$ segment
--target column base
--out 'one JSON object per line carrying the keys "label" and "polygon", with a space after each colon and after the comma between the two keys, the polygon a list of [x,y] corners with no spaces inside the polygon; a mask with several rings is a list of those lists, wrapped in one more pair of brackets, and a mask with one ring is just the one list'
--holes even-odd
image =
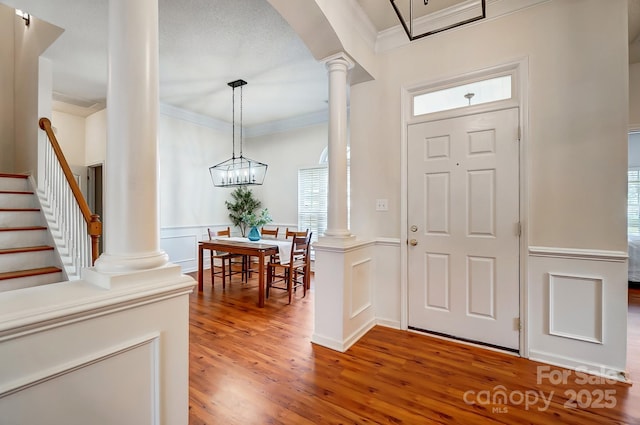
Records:
{"label": "column base", "polygon": [[340,247],[350,246],[356,242],[356,235],[338,236],[328,235],[325,233],[324,235],[319,237],[318,240],[317,245],[333,246]]}
{"label": "column base", "polygon": [[324,237],[341,238],[350,238],[354,237],[349,230],[350,229],[326,229],[323,235]]}
{"label": "column base", "polygon": [[163,251],[159,251],[141,255],[132,255],[130,256],[124,255],[102,254],[95,262],[95,270],[100,273],[124,273],[131,272],[154,269],[166,265],[169,261],[168,255]]}

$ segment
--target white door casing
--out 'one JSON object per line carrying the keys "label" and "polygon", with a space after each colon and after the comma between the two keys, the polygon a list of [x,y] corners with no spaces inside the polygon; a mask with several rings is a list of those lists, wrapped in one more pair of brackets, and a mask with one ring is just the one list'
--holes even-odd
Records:
{"label": "white door casing", "polygon": [[408,251],[408,323],[409,327],[514,350],[519,348],[519,173],[519,108],[512,108],[409,125],[408,133]]}

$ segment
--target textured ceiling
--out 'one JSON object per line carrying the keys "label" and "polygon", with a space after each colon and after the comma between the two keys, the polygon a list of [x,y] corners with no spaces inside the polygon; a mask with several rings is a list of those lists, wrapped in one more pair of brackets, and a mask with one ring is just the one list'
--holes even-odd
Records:
{"label": "textured ceiling", "polygon": [[[162,103],[225,121],[231,121],[231,90],[226,83],[241,77],[249,83],[244,89],[244,125],[252,125],[327,110],[327,75],[323,64],[317,62],[297,35],[277,12],[264,0],[159,0],[160,64],[160,99]],[[107,0],[1,0],[6,5],[22,9],[39,18],[65,29],[65,33],[43,54],[53,62],[53,83],[57,98],[85,105],[105,102],[107,70]]]}
{"label": "textured ceiling", "polygon": [[[266,0],[159,0],[160,64],[160,99],[162,103],[224,121],[231,121],[231,90],[226,83],[239,78],[245,79],[248,83],[244,90],[244,124],[249,126],[327,110],[327,75],[323,65],[315,60],[299,37]],[[92,111],[90,105],[104,105],[106,94],[107,64],[107,0],[0,0],[0,4],[22,9],[66,30],[43,55],[52,60],[55,98],[86,107],[84,111]],[[389,0],[356,0],[379,32],[399,25]],[[640,0],[629,0],[629,22],[630,64],[640,60]],[[463,0],[431,0],[428,6],[430,13],[459,3]],[[395,0],[402,8],[411,0]],[[487,0],[487,7],[491,8],[492,0]],[[423,0],[412,0],[419,6]]]}

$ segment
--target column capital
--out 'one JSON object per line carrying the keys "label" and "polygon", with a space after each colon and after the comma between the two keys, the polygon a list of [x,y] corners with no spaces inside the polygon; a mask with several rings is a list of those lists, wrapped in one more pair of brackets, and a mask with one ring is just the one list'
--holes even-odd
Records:
{"label": "column capital", "polygon": [[339,52],[321,60],[325,65],[329,69],[336,65],[342,65],[348,70],[352,69],[356,65],[352,58],[344,52]]}

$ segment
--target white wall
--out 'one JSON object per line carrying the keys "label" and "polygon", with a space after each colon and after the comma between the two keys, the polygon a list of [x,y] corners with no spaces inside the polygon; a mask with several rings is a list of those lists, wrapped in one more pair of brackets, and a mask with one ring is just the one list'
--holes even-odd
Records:
{"label": "white wall", "polygon": [[86,134],[86,118],[59,111],[53,111],[51,120],[57,140],[70,166],[86,166],[86,150],[85,146]]}
{"label": "white wall", "polygon": [[13,23],[15,15],[14,9],[5,6],[0,3],[0,55],[3,59],[3,64],[11,63],[11,66],[0,66],[0,97],[0,153],[0,172],[14,172],[15,153],[14,138],[14,92],[13,88],[14,76],[14,71],[13,62],[6,58],[14,58],[14,38]]}
{"label": "white wall", "polygon": [[231,157],[231,135],[219,130],[164,115],[161,115],[158,130],[160,157],[160,216],[162,228],[181,226],[188,226],[228,222],[224,201],[228,198],[229,192],[223,189],[216,189],[212,184],[208,169],[212,165]]}
{"label": "white wall", "polygon": [[85,121],[85,135],[86,139],[85,150],[85,159],[84,164],[88,166],[98,164],[105,162],[106,154],[106,140],[107,136],[106,131],[106,123],[107,111],[106,108],[88,116]]}
{"label": "white wall", "polygon": [[[401,153],[402,133],[401,94],[402,88],[454,77],[522,59],[528,64],[527,120],[523,129],[525,195],[524,230],[531,252],[523,252],[528,316],[524,317],[527,335],[524,355],[572,367],[584,365],[592,369],[600,365],[617,373],[625,369],[626,335],[625,303],[626,201],[627,137],[629,110],[629,67],[627,61],[626,4],[588,0],[577,2],[553,0],[512,14],[441,33],[380,54],[381,65],[377,80],[351,87],[351,161],[352,192],[355,198],[352,208],[352,228],[359,237],[372,238],[380,237],[399,238],[401,234]],[[562,291],[550,292],[553,270],[561,270],[576,298],[590,299],[588,306],[569,303]],[[592,329],[583,332],[576,323],[599,323],[603,343],[590,342]],[[376,306],[386,312],[385,321],[394,323],[397,297],[388,297],[393,304]],[[376,198],[389,198],[389,211],[381,214],[373,211]],[[550,323],[554,305],[564,305],[563,315]],[[550,326],[555,326],[571,337],[551,333]],[[595,286],[602,289],[600,295],[589,298]]]}
{"label": "white wall", "polygon": [[629,66],[629,92],[630,96],[629,103],[629,124],[632,129],[640,130],[640,63],[636,63]]}
{"label": "white wall", "polygon": [[38,139],[40,130],[38,126],[39,114],[39,97],[51,94],[39,92],[39,73],[40,67],[39,56],[59,37],[63,30],[58,27],[33,17],[29,26],[25,26],[23,20],[14,14],[15,43],[14,86],[14,95],[15,105],[14,110],[15,148],[15,163],[14,168],[16,172],[27,173],[37,176],[38,154]]}
{"label": "white wall", "polygon": [[[400,236],[399,182],[400,171],[400,87],[457,75],[497,65],[518,58],[527,57],[530,65],[529,86],[530,126],[524,129],[529,138],[528,151],[530,190],[529,232],[532,244],[622,250],[626,249],[624,207],[626,196],[626,131],[628,112],[628,67],[626,63],[626,10],[621,3],[615,7],[595,0],[579,2],[552,1],[510,15],[429,37],[381,55],[384,64],[379,80],[354,86],[351,92],[351,139],[353,191],[362,197],[353,212],[356,221],[368,225],[358,230],[368,235]],[[376,197],[389,197],[390,213],[383,215],[370,213]],[[575,205],[582,205],[580,216],[575,216]],[[361,166],[357,160],[363,154],[367,160]]]}
{"label": "white wall", "polygon": [[262,202],[264,207],[268,208],[274,220],[274,224],[289,225],[297,225],[297,194],[298,188],[297,181],[299,168],[318,166],[321,152],[327,147],[328,135],[328,128],[326,123],[303,128],[247,139],[244,145],[244,154],[251,158],[268,164],[268,170],[263,186],[257,186],[253,189],[256,195]]}

